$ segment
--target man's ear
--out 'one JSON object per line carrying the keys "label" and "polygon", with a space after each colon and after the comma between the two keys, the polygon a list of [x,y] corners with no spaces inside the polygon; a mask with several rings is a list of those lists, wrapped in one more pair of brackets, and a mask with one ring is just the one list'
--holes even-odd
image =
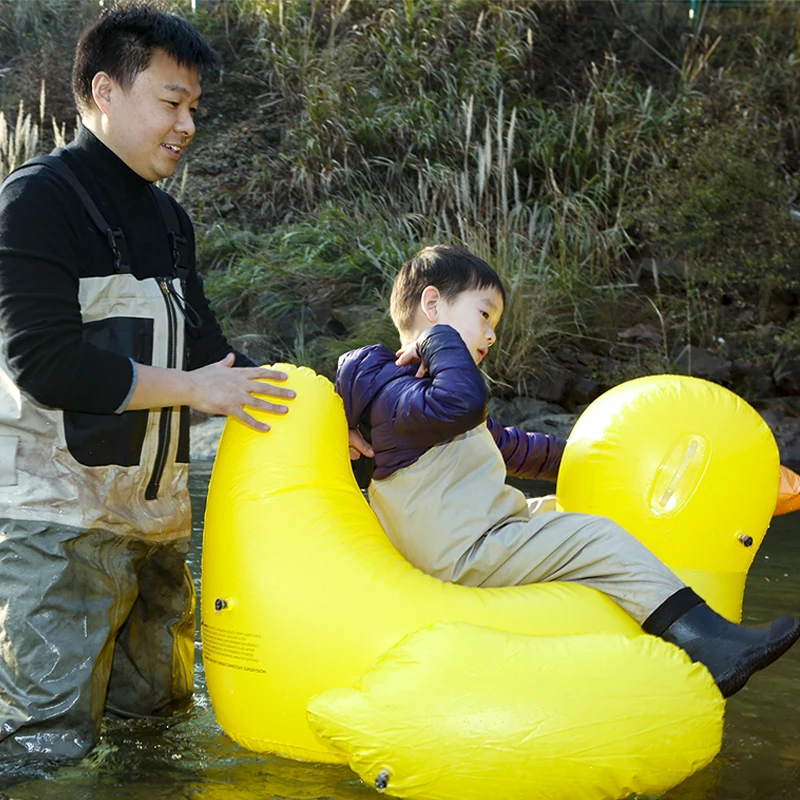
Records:
{"label": "man's ear", "polygon": [[422,291],[420,302],[420,307],[424,316],[430,323],[435,324],[438,319],[438,308],[441,298],[439,291],[435,286],[429,285]]}
{"label": "man's ear", "polygon": [[118,89],[117,85],[107,73],[102,71],[96,73],[92,81],[92,94],[95,103],[104,116],[108,116],[110,110],[113,92]]}

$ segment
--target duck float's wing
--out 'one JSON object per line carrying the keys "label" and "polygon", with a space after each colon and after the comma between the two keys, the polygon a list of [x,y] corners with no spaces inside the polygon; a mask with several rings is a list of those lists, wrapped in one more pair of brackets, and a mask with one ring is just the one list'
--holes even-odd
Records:
{"label": "duck float's wing", "polygon": [[681,650],[654,637],[601,634],[561,637],[522,636],[461,623],[441,623],[410,635],[391,650],[353,688],[328,690],[309,702],[309,720],[314,730],[346,755],[349,763],[366,783],[395,796],[433,800],[483,800],[492,796],[509,800],[608,800],[636,793],[661,794],[710,762],[720,749],[724,702],[707,670],[691,662]]}

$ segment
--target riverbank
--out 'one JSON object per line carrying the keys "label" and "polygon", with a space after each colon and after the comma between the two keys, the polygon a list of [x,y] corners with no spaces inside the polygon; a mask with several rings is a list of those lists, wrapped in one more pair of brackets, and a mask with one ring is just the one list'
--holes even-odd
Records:
{"label": "riverbank", "polygon": [[[578,417],[578,413],[569,413],[559,406],[542,401],[528,398],[520,398],[510,401],[491,400],[490,414],[504,424],[520,427],[524,430],[555,434],[566,438]],[[782,464],[800,464],[800,409],[796,404],[788,407],[786,401],[776,400],[760,411],[776,438]],[[192,425],[190,431],[191,461],[196,462],[209,462],[214,460],[225,423],[225,417],[210,417]]]}
{"label": "riverbank", "polygon": [[680,4],[540,3],[515,3],[514,14],[486,3],[415,4],[405,16],[397,4],[363,3],[339,19],[305,14],[298,4],[282,21],[258,11],[258,37],[251,40],[263,66],[256,108],[240,107],[222,136],[197,144],[200,175],[188,173],[185,198],[205,221],[199,241],[209,292],[234,343],[258,361],[304,363],[332,379],[340,353],[370,343],[397,344],[386,309],[391,281],[399,265],[421,245],[434,241],[462,241],[496,266],[510,292],[499,339],[483,366],[502,420],[513,425],[532,419],[513,408],[539,400],[552,405],[535,424],[556,420],[560,433],[593,398],[620,382],[643,375],[673,372],[705,378],[730,388],[765,414],[786,457],[796,460],[800,387],[800,231],[798,35],[800,11],[782,2],[737,9],[704,4],[701,18],[691,22]]}
{"label": "riverbank", "polygon": [[[237,347],[258,361],[303,363],[332,378],[340,353],[371,342],[397,343],[386,309],[390,284],[401,262],[422,245],[436,241],[463,242],[491,262],[506,282],[509,300],[496,345],[483,364],[500,419],[511,424],[558,424],[560,432],[598,394],[632,377],[669,372],[697,375],[728,387],[764,413],[788,458],[800,455],[795,431],[800,412],[800,9],[791,3],[769,2],[742,7],[703,2],[692,20],[686,3],[539,2],[493,3],[486,0],[322,3],[202,0],[178,5],[221,53],[222,71],[206,78],[196,139],[168,187],[186,205],[196,224],[199,266],[223,328]],[[34,153],[51,147],[50,115],[70,139],[74,111],[69,94],[69,63],[78,29],[97,12],[96,0],[30,0],[4,6],[15,18],[0,29],[0,104],[13,128],[19,101],[36,110],[45,83]],[[514,410],[535,400],[550,404],[542,414]]]}

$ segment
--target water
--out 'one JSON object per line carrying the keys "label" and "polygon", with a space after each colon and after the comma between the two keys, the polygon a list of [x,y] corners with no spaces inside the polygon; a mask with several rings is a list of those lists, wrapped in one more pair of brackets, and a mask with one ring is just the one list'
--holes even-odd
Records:
{"label": "water", "polygon": [[[374,790],[365,786],[347,767],[305,764],[252,753],[229,741],[216,724],[205,685],[200,648],[197,643],[195,676],[196,706],[190,713],[172,720],[109,722],[96,749],[79,765],[62,769],[49,777],[21,784],[0,795],[0,800],[190,800],[361,800],[378,797]],[[750,682],[749,686],[728,702],[724,743],[721,753],[710,766],[664,796],[669,800],[800,800],[800,645]],[[800,613],[800,512],[775,520],[750,574],[745,601],[745,620],[764,620],[783,613]],[[199,588],[201,529],[209,470],[204,464],[194,467],[191,483],[196,527],[189,562]]]}

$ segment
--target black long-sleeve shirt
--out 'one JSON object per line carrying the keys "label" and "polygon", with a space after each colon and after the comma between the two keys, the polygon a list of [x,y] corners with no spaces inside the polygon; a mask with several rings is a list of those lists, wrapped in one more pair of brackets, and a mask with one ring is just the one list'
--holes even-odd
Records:
{"label": "black long-sleeve shirt", "polygon": [[[5,343],[8,365],[19,388],[41,404],[65,410],[109,414],[118,410],[130,393],[135,372],[129,359],[83,341],[78,291],[80,278],[113,274],[113,262],[108,242],[90,219],[73,189],[51,168],[40,166],[28,168],[23,176],[5,185],[0,193],[0,325]],[[148,184],[84,127],[63,156],[112,228],[121,228],[126,238],[132,275],[139,279],[173,275],[167,227]],[[174,201],[181,227],[180,233],[189,240],[190,261],[185,297],[201,318],[199,330],[188,332],[188,370],[218,361],[231,351],[205,296],[201,276],[196,272],[193,228],[184,210]],[[250,365],[249,359],[237,353],[237,366]]]}

